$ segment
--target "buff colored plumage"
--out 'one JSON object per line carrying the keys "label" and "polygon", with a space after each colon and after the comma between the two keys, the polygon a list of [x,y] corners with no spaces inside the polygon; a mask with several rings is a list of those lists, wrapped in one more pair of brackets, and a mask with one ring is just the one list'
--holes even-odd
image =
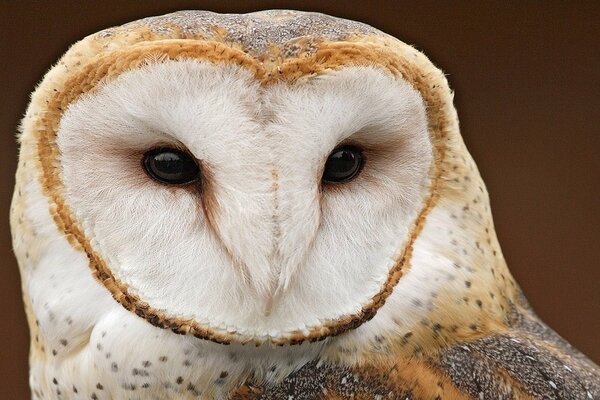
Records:
{"label": "buff colored plumage", "polygon": [[[31,331],[30,382],[34,398],[150,399],[193,398],[310,399],[317,398],[512,399],[521,398],[590,399],[600,398],[600,370],[535,317],[507,268],[495,235],[486,188],[461,138],[451,92],[443,74],[415,49],[366,25],[314,13],[274,10],[237,16],[187,11],[137,21],[92,35],[75,44],[48,73],[34,93],[23,124],[17,181],[11,213],[14,246],[21,270],[25,305]],[[200,185],[170,186],[151,180],[140,162],[150,148],[182,148],[197,160],[202,177]],[[336,185],[320,182],[330,152],[346,144],[362,149],[366,160],[359,175],[350,182]]]}

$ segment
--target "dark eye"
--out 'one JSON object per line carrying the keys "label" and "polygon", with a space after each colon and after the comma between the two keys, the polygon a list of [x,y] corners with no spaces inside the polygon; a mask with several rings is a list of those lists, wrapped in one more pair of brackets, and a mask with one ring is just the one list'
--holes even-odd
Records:
{"label": "dark eye", "polygon": [[188,154],[179,150],[168,148],[157,148],[145,153],[143,160],[143,165],[148,174],[154,179],[162,183],[171,184],[183,184],[191,182],[197,179],[201,173],[195,160]]}
{"label": "dark eye", "polygon": [[358,147],[348,145],[337,148],[330,154],[326,162],[322,179],[324,182],[333,183],[341,183],[349,181],[359,174],[362,168],[364,159],[361,151]]}

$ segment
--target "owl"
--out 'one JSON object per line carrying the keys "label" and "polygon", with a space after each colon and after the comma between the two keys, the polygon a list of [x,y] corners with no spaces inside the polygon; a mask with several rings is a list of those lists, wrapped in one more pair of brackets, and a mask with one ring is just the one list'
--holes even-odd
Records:
{"label": "owl", "polygon": [[448,82],[423,54],[398,40],[364,24],[314,13],[278,10],[239,15],[186,11],[139,20],[89,36],[72,46],[37,86],[22,124],[19,163],[11,214],[14,247],[20,266],[25,307],[31,332],[30,387],[35,399],[600,399],[600,369],[537,318],[508,270],[495,234],[486,188],[462,140]]}

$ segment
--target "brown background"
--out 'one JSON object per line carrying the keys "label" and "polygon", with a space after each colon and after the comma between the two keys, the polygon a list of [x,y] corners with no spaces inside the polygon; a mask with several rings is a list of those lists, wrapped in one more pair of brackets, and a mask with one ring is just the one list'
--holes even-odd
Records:
{"label": "brown background", "polygon": [[8,216],[17,151],[13,137],[31,91],[52,63],[76,40],[99,29],[143,17],[183,9],[205,9],[220,12],[246,12],[269,8],[289,8],[318,11],[365,22],[417,46],[447,73],[454,89],[464,138],[478,165],[489,189],[498,233],[509,266],[540,316],[566,338],[596,361],[600,361],[600,297],[599,238],[600,216],[598,198],[600,179],[600,2],[574,3],[529,2],[521,6],[474,2],[401,2],[387,1],[346,3],[333,1],[99,1],[93,2],[71,1],[3,1],[0,5],[1,30],[0,93],[0,289],[3,312],[0,330],[0,392],[3,399],[27,399],[27,359],[28,335],[20,295],[18,270],[11,251]]}

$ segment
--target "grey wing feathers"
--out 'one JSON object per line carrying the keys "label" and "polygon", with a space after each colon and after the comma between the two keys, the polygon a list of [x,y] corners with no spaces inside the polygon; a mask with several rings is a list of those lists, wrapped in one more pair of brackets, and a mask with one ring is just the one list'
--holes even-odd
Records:
{"label": "grey wing feathers", "polygon": [[486,337],[467,344],[455,346],[441,354],[437,362],[440,368],[446,371],[456,386],[477,398],[493,399],[506,398],[513,398],[511,386],[519,386],[521,390],[534,398],[545,399],[600,399],[600,368],[538,319],[524,300],[523,305],[514,308],[511,329],[504,334]]}

